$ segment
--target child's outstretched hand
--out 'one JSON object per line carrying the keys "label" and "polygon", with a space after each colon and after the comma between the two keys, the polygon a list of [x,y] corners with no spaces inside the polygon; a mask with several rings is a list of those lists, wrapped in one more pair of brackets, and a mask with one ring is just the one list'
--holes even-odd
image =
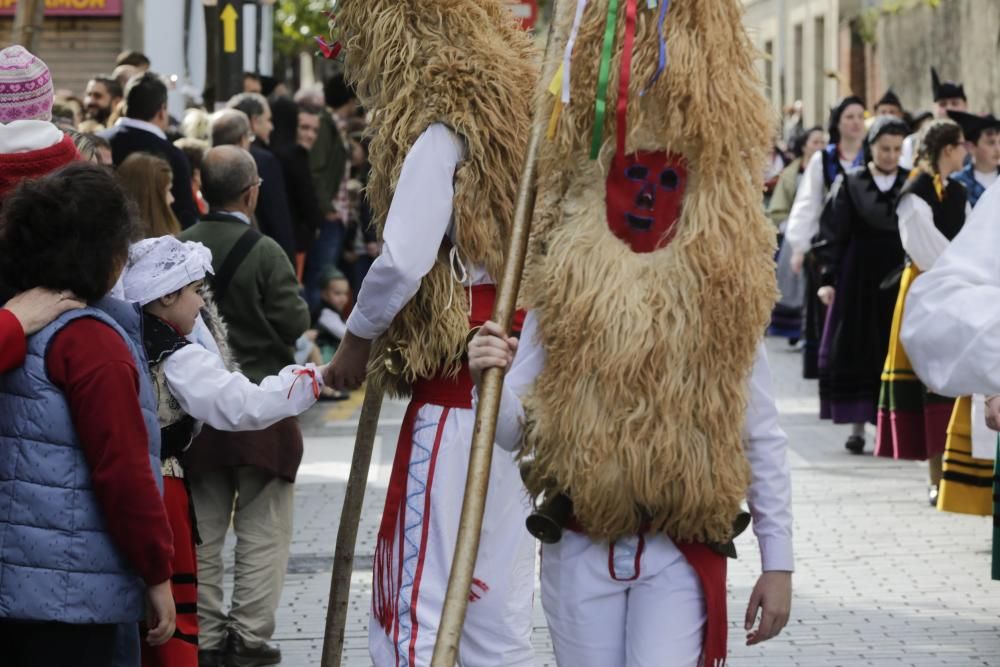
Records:
{"label": "child's outstretched hand", "polygon": [[490,368],[496,368],[509,369],[517,349],[518,341],[515,337],[508,337],[497,323],[488,320],[480,329],[469,343],[468,354],[470,371],[473,380],[478,387],[481,383],[483,371]]}

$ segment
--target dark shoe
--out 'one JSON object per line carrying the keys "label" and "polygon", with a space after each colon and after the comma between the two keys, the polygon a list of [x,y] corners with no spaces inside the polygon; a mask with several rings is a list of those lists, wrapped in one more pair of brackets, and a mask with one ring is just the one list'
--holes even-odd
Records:
{"label": "dark shoe", "polygon": [[280,650],[263,643],[254,647],[248,646],[236,633],[230,633],[227,642],[225,661],[225,667],[263,667],[280,663],[282,658]]}
{"label": "dark shoe", "polygon": [[224,654],[222,650],[198,650],[198,667],[225,667]]}
{"label": "dark shoe", "polygon": [[860,455],[864,453],[865,445],[865,440],[863,436],[852,435],[847,440],[845,444],[845,448],[854,455]]}
{"label": "dark shoe", "polygon": [[928,501],[931,506],[936,508],[938,503],[939,491],[939,487],[936,485],[930,485],[928,492]]}

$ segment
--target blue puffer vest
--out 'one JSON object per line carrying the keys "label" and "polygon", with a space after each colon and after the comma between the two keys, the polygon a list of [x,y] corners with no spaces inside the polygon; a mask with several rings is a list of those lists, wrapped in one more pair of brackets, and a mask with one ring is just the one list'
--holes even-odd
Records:
{"label": "blue puffer vest", "polygon": [[93,307],[67,313],[29,339],[25,365],[0,377],[0,618],[21,619],[86,624],[131,623],[142,619],[145,585],[124,560],[108,535],[104,515],[91,489],[90,471],[74,429],[65,397],[47,376],[45,357],[54,336],[69,323],[84,316],[94,318],[109,325],[125,339],[139,371],[141,407],[149,436],[149,461],[157,483],[161,485],[159,456],[160,442],[155,400],[142,343],[142,321],[137,307],[106,297]]}

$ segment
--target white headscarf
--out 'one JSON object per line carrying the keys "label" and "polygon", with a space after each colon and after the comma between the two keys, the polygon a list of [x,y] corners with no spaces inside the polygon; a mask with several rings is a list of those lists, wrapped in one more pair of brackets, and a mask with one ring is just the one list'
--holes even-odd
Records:
{"label": "white headscarf", "polygon": [[162,297],[173,293],[196,281],[203,280],[208,273],[213,273],[211,251],[199,242],[183,242],[170,235],[141,241],[131,246],[129,253],[129,259],[121,280],[125,299],[143,306]]}

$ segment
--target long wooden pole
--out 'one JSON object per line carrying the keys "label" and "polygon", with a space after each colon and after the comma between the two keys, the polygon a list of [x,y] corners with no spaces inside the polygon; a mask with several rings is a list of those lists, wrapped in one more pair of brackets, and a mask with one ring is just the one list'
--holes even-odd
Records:
{"label": "long wooden pole", "polygon": [[37,42],[36,37],[41,30],[44,14],[45,4],[44,0],[18,0],[16,7],[12,36],[12,43],[20,45],[32,53],[36,53]]}
{"label": "long wooden pole", "polygon": [[[444,606],[432,658],[432,667],[453,667],[456,662],[478,550],[489,480],[497,421],[503,387],[504,371],[495,367],[484,372],[473,435],[461,518]],[[520,181],[507,260],[497,294],[493,318],[505,331],[509,331],[515,310],[527,249],[535,203],[537,155],[545,130],[546,105],[540,101],[535,108],[531,132]],[[551,53],[555,43],[554,30],[557,20],[554,0],[545,54],[545,64],[552,62]]]}
{"label": "long wooden pole", "polygon": [[322,667],[341,667],[356,542],[373,450],[384,393],[369,387],[366,392],[361,412],[353,455],[337,536],[321,663]]}

